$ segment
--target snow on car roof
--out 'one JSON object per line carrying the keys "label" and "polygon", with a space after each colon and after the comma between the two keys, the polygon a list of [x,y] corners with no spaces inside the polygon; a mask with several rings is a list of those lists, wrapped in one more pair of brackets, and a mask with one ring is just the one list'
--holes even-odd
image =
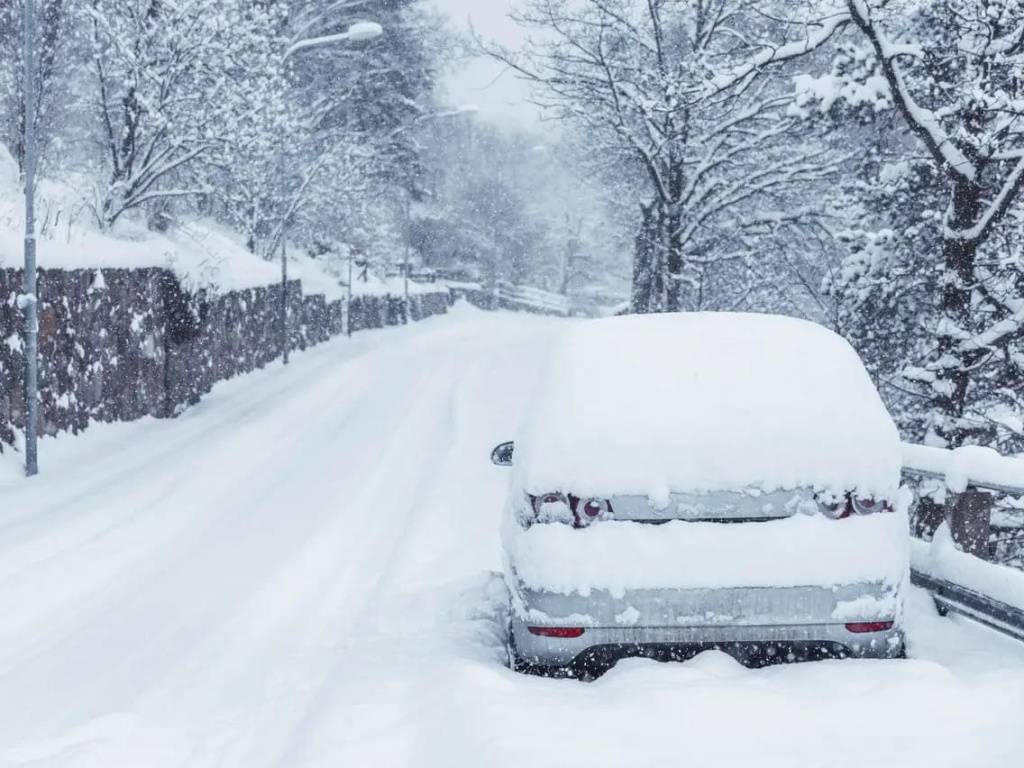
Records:
{"label": "snow on car roof", "polygon": [[670,491],[701,491],[755,487],[768,490],[806,486],[837,491],[855,489],[863,495],[892,496],[898,486],[901,462],[898,432],[854,349],[838,335],[811,322],[771,315],[730,313],[682,313],[611,318],[574,323],[554,341],[517,445],[515,459],[519,484],[530,493],[561,491],[583,495],[647,494],[654,502],[667,504]]}

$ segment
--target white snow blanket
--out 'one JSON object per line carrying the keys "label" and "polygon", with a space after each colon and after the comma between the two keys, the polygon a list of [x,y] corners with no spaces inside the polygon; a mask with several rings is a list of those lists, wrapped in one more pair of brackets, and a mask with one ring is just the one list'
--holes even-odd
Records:
{"label": "white snow blanket", "polygon": [[543,376],[516,446],[516,465],[520,486],[534,495],[557,490],[584,495],[643,494],[666,503],[669,492],[757,487],[767,490],[807,486],[838,491],[856,489],[861,495],[893,498],[898,487],[901,463],[899,435],[857,355],[847,342],[823,327],[800,320],[767,315],[723,313],[689,313],[608,318],[572,324],[551,346]]}
{"label": "white snow blanket", "polygon": [[518,579],[526,588],[586,596],[594,589],[606,590],[620,598],[630,589],[679,588],[830,586],[874,582],[901,585],[908,571],[907,519],[902,511],[839,520],[803,515],[770,522],[732,525],[719,523],[674,521],[660,525],[605,521],[580,530],[561,524],[536,524],[525,530],[511,525],[505,542]]}
{"label": "white snow blanket", "polygon": [[217,384],[208,398],[176,419],[94,425],[83,434],[42,440],[42,475],[24,480],[14,454],[0,455],[0,664],[0,765],[39,768],[477,768],[494,766],[748,768],[989,768],[1020,765],[1024,712],[1024,645],[958,617],[939,618],[926,592],[907,593],[908,660],[851,660],[747,670],[721,653],[706,653],[683,665],[631,659],[591,685],[514,674],[503,665],[507,600],[500,577],[499,513],[509,474],[487,460],[492,445],[516,432],[548,334],[571,321],[460,308],[413,325],[338,338],[295,354],[294,361]]}

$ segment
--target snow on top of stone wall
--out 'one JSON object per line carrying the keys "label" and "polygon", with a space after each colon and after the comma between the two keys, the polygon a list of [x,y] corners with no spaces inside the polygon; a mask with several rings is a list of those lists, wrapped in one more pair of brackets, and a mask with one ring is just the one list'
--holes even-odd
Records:
{"label": "snow on top of stone wall", "polygon": [[[166,233],[154,233],[135,221],[123,220],[110,232],[100,231],[84,195],[70,185],[44,179],[39,182],[37,198],[37,262],[40,269],[88,269],[162,267],[172,270],[188,290],[203,289],[224,292],[274,284],[281,280],[280,260],[268,261],[248,251],[241,235],[214,221],[202,219],[181,222]],[[23,197],[17,165],[6,148],[0,143],[0,268],[20,268],[23,263]],[[289,278],[302,280],[304,294],[323,294],[329,302],[345,297],[346,288],[324,263],[295,248],[289,248]],[[402,281],[371,279],[371,284],[354,283],[355,294],[402,295]],[[439,288],[410,283],[410,293],[431,292]]]}

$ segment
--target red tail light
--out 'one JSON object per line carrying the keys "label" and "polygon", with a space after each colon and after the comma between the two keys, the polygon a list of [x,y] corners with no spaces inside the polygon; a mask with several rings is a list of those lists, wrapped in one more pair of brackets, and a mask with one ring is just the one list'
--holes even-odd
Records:
{"label": "red tail light", "polygon": [[572,496],[576,527],[585,527],[594,522],[610,519],[613,515],[610,500],[595,498],[588,498],[576,499]]}
{"label": "red tail light", "polygon": [[883,499],[877,500],[873,498],[863,498],[851,497],[851,504],[853,511],[861,515],[873,514],[884,512],[893,512],[893,507],[888,501]]}
{"label": "red tail light", "polygon": [[845,624],[846,629],[852,633],[869,633],[886,631],[892,629],[894,621],[876,621],[874,622],[863,622],[849,623]]}
{"label": "red tail light", "polygon": [[877,513],[892,512],[894,508],[891,503],[884,499],[876,499],[869,497],[857,497],[849,493],[837,498],[832,493],[824,493],[815,496],[820,510],[824,515],[832,519],[845,519],[855,514],[860,515],[868,515]]}
{"label": "red tail light", "polygon": [[614,515],[609,499],[582,497],[560,492],[552,492],[539,495],[528,495],[532,517],[523,521],[527,526],[533,523],[566,523],[578,528],[585,527],[596,521],[611,519]]}
{"label": "red tail light", "polygon": [[849,517],[852,511],[851,504],[849,496],[841,496],[837,498],[830,494],[823,494],[816,497],[820,511],[827,517],[834,519],[843,519]]}
{"label": "red tail light", "polygon": [[562,522],[573,523],[573,516],[569,498],[561,492],[551,492],[529,497],[533,512],[533,521],[541,523]]}
{"label": "red tail light", "polygon": [[534,626],[528,626],[528,630],[531,634],[539,636],[557,638],[579,638],[584,632],[584,628],[580,627],[556,627]]}

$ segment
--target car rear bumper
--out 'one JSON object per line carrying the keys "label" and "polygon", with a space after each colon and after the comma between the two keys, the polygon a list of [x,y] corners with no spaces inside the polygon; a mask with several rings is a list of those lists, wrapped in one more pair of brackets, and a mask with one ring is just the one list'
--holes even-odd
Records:
{"label": "car rear bumper", "polygon": [[533,635],[521,619],[513,618],[510,629],[513,648],[519,660],[529,666],[548,669],[589,667],[593,664],[609,664],[620,658],[639,656],[665,660],[684,660],[704,650],[716,649],[723,650],[749,666],[830,658],[898,658],[904,654],[904,639],[901,627],[894,623],[891,629],[869,633],[852,633],[842,624],[696,627],[588,627],[579,638],[552,638]]}
{"label": "car rear bumper", "polygon": [[[687,658],[702,650],[717,647],[752,665],[828,657],[891,658],[903,655],[899,588],[891,585],[876,583],[829,587],[741,588],[685,590],[631,590],[618,597],[596,590],[586,596],[514,589],[510,627],[510,643],[521,662],[543,668],[567,667],[593,657],[612,659],[627,656],[649,656],[655,658]],[[578,627],[584,631],[577,637],[550,637],[532,633],[529,627]],[[846,625],[866,622],[891,622],[891,626],[880,631],[853,632]]]}

